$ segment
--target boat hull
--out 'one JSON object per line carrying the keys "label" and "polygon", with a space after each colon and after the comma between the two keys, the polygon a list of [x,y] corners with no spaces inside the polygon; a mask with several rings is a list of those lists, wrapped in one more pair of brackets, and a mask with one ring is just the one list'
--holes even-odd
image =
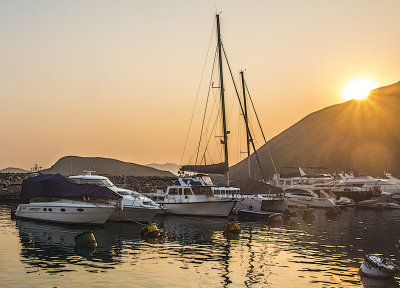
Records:
{"label": "boat hull", "polygon": [[374,196],[378,196],[380,195],[373,192],[375,191],[369,190],[363,190],[357,191],[359,190],[351,191],[340,191],[334,190],[332,191],[336,196],[341,197],[346,197],[351,199],[355,201],[356,202],[358,202],[371,199]]}
{"label": "boat hull", "polygon": [[292,197],[288,196],[288,200],[289,206],[305,206],[315,208],[329,208],[336,207],[335,203],[330,199],[323,198],[303,197]]}
{"label": "boat hull", "polygon": [[285,198],[273,198],[269,199],[263,199],[262,201],[262,205],[261,209],[262,211],[275,212],[283,212],[288,209],[289,203],[289,201]]}
{"label": "boat hull", "polygon": [[180,215],[201,216],[227,217],[230,213],[235,205],[237,201],[228,200],[224,201],[223,200],[219,201],[214,201],[192,202],[182,202],[170,203],[166,202],[162,203],[162,206],[167,209],[168,213]]}
{"label": "boat hull", "polygon": [[150,223],[154,217],[157,213],[161,212],[162,209],[158,208],[150,209],[146,208],[134,207],[128,207],[124,206],[123,210],[118,210],[114,212],[111,216],[109,220],[112,221],[120,222],[125,221],[129,221],[145,223]]}
{"label": "boat hull", "polygon": [[368,264],[363,262],[361,265],[359,272],[361,275],[366,277],[378,279],[389,279],[394,277],[395,275],[395,273],[391,273],[384,271],[380,270],[379,268],[373,267],[368,266]]}
{"label": "boat hull", "polygon": [[15,215],[17,217],[28,219],[59,223],[76,224],[104,224],[116,210],[116,206],[110,205],[89,203],[55,202],[34,202],[36,203],[24,204],[20,204],[17,208]]}
{"label": "boat hull", "polygon": [[378,255],[370,254],[366,255],[360,267],[359,272],[362,276],[379,279],[386,279],[393,278],[399,271],[399,267],[390,260],[382,257]]}

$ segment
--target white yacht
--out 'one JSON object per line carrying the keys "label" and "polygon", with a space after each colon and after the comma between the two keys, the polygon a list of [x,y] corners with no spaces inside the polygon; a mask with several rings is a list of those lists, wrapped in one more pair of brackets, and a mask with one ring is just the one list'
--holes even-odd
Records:
{"label": "white yacht", "polygon": [[111,216],[109,220],[112,221],[132,221],[149,223],[157,213],[161,212],[162,208],[161,206],[157,204],[149,198],[137,192],[115,186],[107,177],[96,175],[91,175],[91,171],[84,171],[88,173],[84,175],[71,176],[69,177],[80,183],[93,184],[100,186],[109,188],[117,194],[122,196],[122,205],[123,209],[117,210]]}
{"label": "white yacht", "polygon": [[374,196],[380,196],[375,194],[378,190],[386,194],[391,194],[400,196],[400,182],[389,173],[386,174],[387,178],[376,178],[369,176],[355,176],[352,174],[341,173],[339,175],[340,179],[338,184],[339,186],[354,187],[358,187],[366,191],[373,191],[375,192]]}
{"label": "white yacht", "polygon": [[24,180],[21,193],[21,204],[19,204],[15,213],[16,217],[38,220],[63,223],[98,224],[104,224],[118,208],[118,201],[121,197],[108,188],[91,185],[80,185],[75,183],[71,180],[59,174],[51,174],[49,175],[41,175]]}
{"label": "white yacht", "polygon": [[15,214],[17,217],[53,222],[75,224],[104,224],[117,209],[116,206],[104,204],[69,200],[65,199],[61,199],[57,201],[33,202],[26,204],[19,204]]}
{"label": "white yacht", "polygon": [[163,207],[166,208],[169,213],[173,214],[197,216],[209,216],[224,217],[228,216],[236,204],[237,200],[231,199],[219,199],[214,196],[211,186],[206,184],[200,179],[189,177],[181,177],[176,180],[175,185],[168,186],[164,199],[162,203]]}
{"label": "white yacht", "polygon": [[302,168],[298,166],[299,174],[293,175],[295,174],[283,174],[275,173],[271,182],[271,184],[284,190],[290,186],[299,185],[329,185],[335,182],[334,177],[328,174],[306,174]]}
{"label": "white yacht", "polygon": [[289,202],[289,206],[306,206],[316,208],[331,208],[337,206],[333,198],[323,191],[318,189],[313,189],[304,185],[294,185],[286,188],[284,190]]}

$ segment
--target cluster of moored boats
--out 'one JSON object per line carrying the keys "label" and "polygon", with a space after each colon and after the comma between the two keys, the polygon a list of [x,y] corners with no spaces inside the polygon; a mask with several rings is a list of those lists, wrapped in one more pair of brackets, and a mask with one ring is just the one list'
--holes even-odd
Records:
{"label": "cluster of moored boats", "polygon": [[275,211],[262,211],[268,218],[279,214],[288,208],[286,197],[271,195],[242,195],[239,188],[231,187],[217,187],[213,185],[210,178],[206,175],[183,176],[178,178],[175,183],[167,188],[166,192],[150,194],[145,195],[131,190],[116,187],[107,177],[92,174],[87,170],[88,174],[66,177],[59,174],[41,175],[27,179],[23,182],[21,194],[21,202],[14,214],[18,217],[46,221],[66,223],[102,224],[108,221],[130,221],[144,223],[150,223],[156,214],[166,212],[178,215],[226,217],[236,209],[240,211],[257,211],[261,213],[263,201],[275,201],[282,202]]}
{"label": "cluster of moored boats", "polygon": [[288,177],[284,175],[275,174],[273,179],[269,183],[259,182],[264,191],[251,194],[245,194],[237,187],[218,187],[213,184],[210,177],[206,174],[182,175],[164,191],[159,190],[157,193],[143,194],[126,189],[116,187],[107,177],[91,174],[90,171],[83,175],[65,177],[59,174],[41,175],[27,179],[23,182],[21,194],[21,202],[14,214],[18,217],[47,221],[69,223],[102,224],[108,221],[131,221],[143,223],[150,223],[156,214],[166,212],[179,215],[227,217],[231,212],[261,214],[270,217],[284,213],[290,207],[333,208],[352,205],[365,208],[400,208],[396,201],[400,193],[400,180],[388,175],[388,179],[378,179],[370,177],[356,177],[348,174],[342,175],[337,179],[329,174],[307,174],[299,167],[300,176]]}
{"label": "cluster of moored boats", "polygon": [[270,184],[280,187],[289,199],[289,206],[296,205],[305,205],[311,207],[316,207],[329,208],[337,206],[354,206],[364,208],[383,209],[388,208],[395,209],[400,208],[397,202],[400,198],[400,180],[387,173],[385,178],[376,178],[369,176],[356,176],[352,174],[341,173],[337,175],[323,174],[306,174],[303,169],[299,167],[299,176],[294,176],[275,174]]}

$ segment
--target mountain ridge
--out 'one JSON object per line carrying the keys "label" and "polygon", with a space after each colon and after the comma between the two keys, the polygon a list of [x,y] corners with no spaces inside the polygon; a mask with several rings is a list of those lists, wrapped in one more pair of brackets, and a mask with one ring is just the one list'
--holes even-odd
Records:
{"label": "mountain ridge", "polygon": [[66,176],[82,174],[84,170],[91,170],[96,171],[97,174],[106,174],[116,176],[124,175],[127,176],[146,176],[169,177],[174,176],[171,172],[163,171],[147,166],[134,163],[126,162],[120,160],[101,157],[91,157],[69,156],[64,156],[49,168],[41,171],[44,173],[59,173]]}
{"label": "mountain ridge", "polygon": [[[309,114],[271,139],[268,143],[259,148],[258,152],[267,178],[271,178],[274,172],[268,152],[268,146],[278,170],[288,166],[323,166],[328,168],[326,172],[357,171],[372,175],[383,175],[384,171],[389,171],[395,175],[400,175],[400,152],[400,114],[400,82],[389,85],[372,90],[368,98],[362,101],[352,100],[327,107]],[[239,180],[247,177],[247,158],[230,167],[232,179]],[[260,177],[260,173],[257,168],[254,153],[250,157],[252,172],[252,177]]]}

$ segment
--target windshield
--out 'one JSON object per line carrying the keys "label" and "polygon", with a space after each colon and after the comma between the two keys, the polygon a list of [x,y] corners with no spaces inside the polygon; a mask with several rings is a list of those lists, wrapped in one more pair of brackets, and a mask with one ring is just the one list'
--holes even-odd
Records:
{"label": "windshield", "polygon": [[106,187],[110,187],[114,186],[112,182],[110,180],[106,179],[84,179],[85,183],[90,184],[94,184],[100,186]]}
{"label": "windshield", "polygon": [[158,205],[155,202],[146,196],[135,191],[132,192],[132,196],[133,196],[139,199],[143,204],[148,205]]}

